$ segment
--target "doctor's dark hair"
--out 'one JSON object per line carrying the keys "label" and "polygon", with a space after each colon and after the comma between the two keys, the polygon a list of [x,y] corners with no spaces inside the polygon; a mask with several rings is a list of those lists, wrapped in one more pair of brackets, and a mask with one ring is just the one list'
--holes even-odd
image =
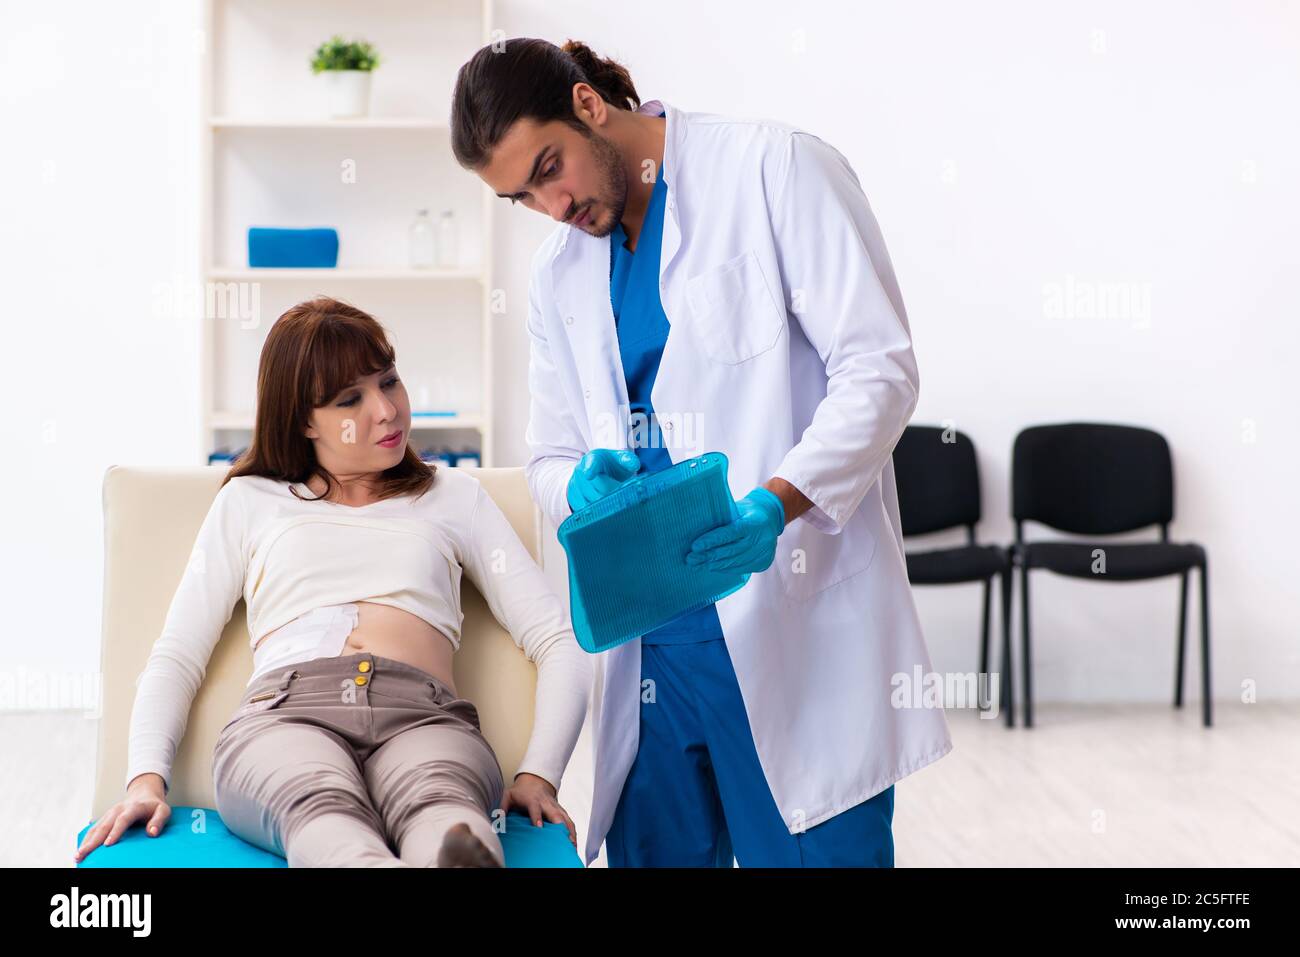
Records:
{"label": "doctor's dark hair", "polygon": [[[258,370],[255,420],[252,439],[246,451],[235,460],[221,485],[236,477],[250,475],[303,484],[314,474],[326,481],[322,499],[332,495],[337,479],[318,462],[312,442],[304,433],[313,409],[326,405],[358,379],[386,370],[395,363],[395,352],[379,322],[359,308],[333,298],[319,296],[289,308],[273,324],[262,347]],[[407,437],[403,459],[382,473],[378,501],[410,493],[418,497],[430,488],[437,468],[421,460]]]}
{"label": "doctor's dark hair", "polygon": [[592,131],[573,113],[573,85],[586,82],[608,103],[619,109],[635,110],[642,104],[627,69],[612,59],[601,58],[581,41],[567,40],[562,48],[539,38],[514,38],[483,47],[459,69],[453,94],[450,126],[452,150],[460,166],[474,171],[486,165],[492,152],[517,120],[528,117],[539,124],[558,119],[589,137]]}

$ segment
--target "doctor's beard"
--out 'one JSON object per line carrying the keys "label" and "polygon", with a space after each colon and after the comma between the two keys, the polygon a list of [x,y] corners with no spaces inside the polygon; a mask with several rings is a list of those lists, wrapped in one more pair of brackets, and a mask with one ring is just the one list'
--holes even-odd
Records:
{"label": "doctor's beard", "polygon": [[608,218],[602,221],[598,220],[580,228],[597,238],[602,238],[611,234],[616,224],[620,222],[625,211],[627,194],[627,180],[621,154],[613,144],[598,133],[588,132],[600,178],[602,195],[583,204],[588,207],[597,201],[611,212]]}

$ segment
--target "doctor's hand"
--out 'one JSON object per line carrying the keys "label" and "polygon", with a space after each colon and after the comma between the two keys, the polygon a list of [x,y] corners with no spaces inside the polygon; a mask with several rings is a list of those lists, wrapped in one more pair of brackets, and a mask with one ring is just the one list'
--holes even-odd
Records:
{"label": "doctor's hand", "polygon": [[567,486],[567,500],[571,510],[575,511],[598,500],[616,489],[636,474],[640,467],[640,461],[634,450],[593,449],[585,454],[577,464]]}
{"label": "doctor's hand", "polygon": [[777,539],[785,527],[785,509],[779,497],[761,485],[737,502],[739,517],[730,523],[705,533],[696,539],[686,557],[686,562],[693,566],[702,566],[714,570],[738,570],[744,572],[761,572],[770,566],[774,558]]}
{"label": "doctor's hand", "polygon": [[572,821],[557,800],[555,787],[545,778],[526,772],[521,772],[516,775],[514,784],[504,792],[500,807],[506,814],[513,807],[526,813],[534,825],[540,827],[543,815],[547,821],[566,824],[570,841],[576,848],[576,829]]}

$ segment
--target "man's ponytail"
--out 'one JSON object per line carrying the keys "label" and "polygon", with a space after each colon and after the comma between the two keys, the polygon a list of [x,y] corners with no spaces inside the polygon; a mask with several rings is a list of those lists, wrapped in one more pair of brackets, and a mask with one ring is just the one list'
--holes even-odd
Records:
{"label": "man's ponytail", "polygon": [[637,110],[641,102],[627,69],[612,59],[598,57],[584,42],[568,39],[561,49],[572,57],[587,78],[587,82],[609,103],[622,109]]}

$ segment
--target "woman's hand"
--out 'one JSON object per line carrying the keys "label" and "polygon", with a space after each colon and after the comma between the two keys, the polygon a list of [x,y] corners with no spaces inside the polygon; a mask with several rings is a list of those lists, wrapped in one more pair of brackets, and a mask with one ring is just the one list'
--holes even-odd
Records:
{"label": "woman's hand", "polygon": [[146,833],[155,837],[161,834],[170,816],[170,808],[165,799],[165,789],[162,777],[155,773],[145,773],[138,776],[131,781],[123,801],[113,805],[87,833],[74,855],[74,862],[79,862],[94,849],[102,844],[113,844],[128,827],[139,821],[147,821]]}
{"label": "woman's hand", "polygon": [[576,847],[576,827],[556,799],[556,789],[551,783],[542,777],[525,772],[516,775],[514,785],[505,791],[501,804],[502,811],[508,813],[512,806],[524,809],[535,826],[541,826],[542,816],[552,823],[562,823],[566,825],[570,841]]}

